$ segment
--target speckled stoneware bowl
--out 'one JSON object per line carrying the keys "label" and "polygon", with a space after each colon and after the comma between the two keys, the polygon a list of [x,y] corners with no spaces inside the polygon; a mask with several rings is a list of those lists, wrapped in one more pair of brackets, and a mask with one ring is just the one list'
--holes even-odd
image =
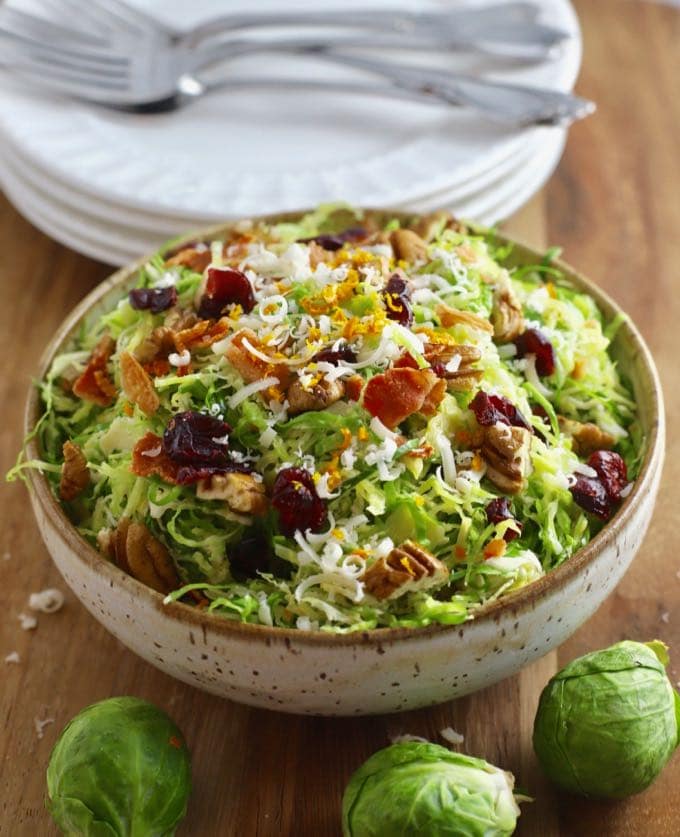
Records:
{"label": "speckled stoneware bowl", "polygon": [[[294,713],[344,715],[392,712],[434,704],[478,690],[508,676],[563,642],[592,614],[615,587],[636,554],[651,518],[662,467],[665,434],[662,394],[652,358],[637,329],[627,320],[614,341],[613,351],[633,385],[646,438],[642,469],[633,489],[611,522],[583,549],[542,579],[481,609],[474,620],[458,626],[435,625],[418,629],[383,629],[344,636],[235,623],[179,603],[164,605],[161,596],[107,561],[81,537],[64,514],[42,474],[30,472],[31,500],[42,536],[65,581],[93,615],[130,649],[168,674],[207,691],[245,703]],[[40,376],[71,338],[85,314],[94,309],[104,310],[133,283],[139,263],[119,271],[95,289],[67,318],[44,353]],[[609,319],[621,310],[604,293],[565,264],[559,265],[575,285],[593,296]],[[536,263],[543,255],[517,243],[513,254],[516,263]],[[27,406],[26,431],[32,430],[41,406],[33,389]],[[227,225],[198,233],[207,239],[229,229]],[[39,455],[35,442],[29,443],[29,459]],[[300,213],[267,218],[272,221],[297,218]],[[404,213],[390,212],[383,216],[409,218]]]}

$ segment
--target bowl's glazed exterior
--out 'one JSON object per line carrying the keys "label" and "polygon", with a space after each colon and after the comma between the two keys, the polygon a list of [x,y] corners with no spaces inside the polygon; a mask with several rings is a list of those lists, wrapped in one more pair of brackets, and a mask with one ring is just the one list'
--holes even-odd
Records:
{"label": "bowl's glazed exterior", "polygon": [[[662,393],[651,356],[636,328],[627,319],[617,334],[613,350],[633,386],[645,435],[646,448],[641,471],[633,490],[611,522],[582,550],[540,580],[483,608],[473,620],[458,626],[435,625],[418,629],[381,629],[364,633],[340,635],[247,625],[225,620],[180,603],[163,605],[162,596],[124,573],[93,549],[69,522],[41,473],[30,471],[31,500],[41,534],[64,579],[93,616],[134,652],[170,675],[205,690],[246,704],[305,714],[344,715],[391,712],[430,705],[470,693],[510,675],[564,641],[598,608],[620,580],[636,553],[650,521],[661,474],[665,437]],[[132,281],[140,263],[119,271],[99,286],[69,315],[44,354],[40,371],[42,376],[54,357],[70,339],[84,314],[106,307]],[[609,318],[620,310],[605,294],[566,265],[559,264],[574,284],[592,295]],[[513,256],[518,263],[536,263],[543,255],[517,244]],[[31,392],[27,408],[26,429],[31,431],[40,409],[36,392]],[[228,230],[227,225],[198,234],[207,237]],[[29,443],[29,459],[40,455],[34,440]],[[390,212],[386,216],[408,218],[404,213]],[[291,219],[303,213],[266,219]]]}

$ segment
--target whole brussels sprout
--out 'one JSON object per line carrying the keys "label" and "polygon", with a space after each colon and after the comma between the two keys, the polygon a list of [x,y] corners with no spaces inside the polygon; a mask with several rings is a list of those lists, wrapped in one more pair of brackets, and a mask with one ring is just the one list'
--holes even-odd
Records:
{"label": "whole brussels sprout", "polygon": [[570,791],[592,797],[621,798],[642,791],[657,777],[677,746],[680,724],[680,699],[673,689],[665,671],[668,659],[666,646],[660,642],[643,643],[623,641],[607,649],[588,654],[571,662],[548,683],[541,696],[534,725],[533,743],[535,751],[547,775],[557,784]]}
{"label": "whole brussels sprout", "polygon": [[118,697],[105,700],[87,707],[68,723],[60,735],[52,752],[47,771],[48,798],[45,804],[64,834],[75,837],[170,837],[185,814],[191,786],[190,759],[182,734],[166,714],[150,703],[133,697]]}
{"label": "whole brussels sprout", "polygon": [[343,837],[480,837],[504,837],[513,834],[520,811],[513,794],[514,776],[482,760],[457,753],[435,744],[409,741],[394,744],[375,753],[352,775],[344,794],[342,808]]}

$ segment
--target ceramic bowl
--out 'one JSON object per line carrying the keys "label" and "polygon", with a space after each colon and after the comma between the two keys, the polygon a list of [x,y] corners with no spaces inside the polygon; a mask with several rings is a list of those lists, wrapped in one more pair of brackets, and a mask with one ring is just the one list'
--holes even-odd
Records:
{"label": "ceramic bowl", "polygon": [[[381,629],[344,636],[235,623],[179,603],[164,605],[161,595],[132,578],[104,558],[82,538],[64,514],[41,473],[30,472],[31,499],[41,534],[65,581],[93,616],[135,653],[172,676],[207,691],[247,704],[295,713],[334,715],[350,715],[394,712],[438,703],[481,689],[512,674],[566,640],[612,592],[636,554],[650,520],[658,488],[664,452],[664,415],[661,389],[651,355],[635,326],[626,318],[614,341],[613,351],[633,387],[644,431],[645,449],[641,470],[633,489],[611,522],[583,549],[543,578],[481,609],[473,620],[458,626],[435,625],[418,629]],[[39,376],[69,341],[86,313],[107,308],[133,281],[141,262],[120,270],[96,288],[67,318],[44,353]],[[609,319],[621,311],[607,295],[564,263],[559,265],[574,284],[592,295]],[[513,253],[516,263],[537,263],[543,255],[517,243]],[[34,389],[27,405],[26,430],[32,429],[41,408]],[[198,233],[204,238],[227,231],[227,225]],[[30,442],[29,459],[39,455],[35,442]],[[392,211],[388,217],[409,217]]]}

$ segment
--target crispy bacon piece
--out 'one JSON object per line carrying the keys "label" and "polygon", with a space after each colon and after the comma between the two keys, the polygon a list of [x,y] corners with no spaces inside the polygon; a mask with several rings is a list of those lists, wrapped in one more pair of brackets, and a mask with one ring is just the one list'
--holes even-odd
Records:
{"label": "crispy bacon piece", "polygon": [[90,356],[86,369],[74,382],[72,390],[75,395],[81,398],[95,403],[101,406],[108,406],[114,401],[116,394],[116,388],[107,371],[107,364],[115,348],[115,341],[108,335],[104,335],[100,340]]}
{"label": "crispy bacon piece", "polygon": [[230,330],[230,320],[225,317],[216,321],[206,320],[201,320],[190,327],[173,333],[173,337],[176,349],[180,353],[185,349],[203,349],[226,337]]}
{"label": "crispy bacon piece", "polygon": [[164,450],[161,437],[149,431],[141,438],[136,443],[132,453],[131,471],[137,476],[146,477],[157,475],[167,482],[177,484],[178,465],[170,459]]}
{"label": "crispy bacon piece", "polygon": [[155,389],[152,380],[137,359],[127,351],[121,353],[120,360],[121,383],[126,396],[132,402],[138,405],[141,410],[148,416],[154,415],[161,403]]}
{"label": "crispy bacon piece", "polygon": [[385,373],[374,376],[368,383],[364,391],[364,407],[374,416],[378,417],[385,426],[394,428],[412,414],[420,412],[426,415],[433,415],[446,392],[446,381],[440,378],[430,369],[413,369],[406,367],[388,369]]}
{"label": "crispy bacon piece", "polygon": [[278,378],[283,389],[287,388],[291,377],[290,369],[285,364],[277,363],[274,357],[270,364],[256,356],[244,346],[244,340],[260,353],[267,354],[266,349],[254,333],[248,329],[241,329],[234,336],[225,353],[226,357],[247,383],[258,381],[270,376]]}

